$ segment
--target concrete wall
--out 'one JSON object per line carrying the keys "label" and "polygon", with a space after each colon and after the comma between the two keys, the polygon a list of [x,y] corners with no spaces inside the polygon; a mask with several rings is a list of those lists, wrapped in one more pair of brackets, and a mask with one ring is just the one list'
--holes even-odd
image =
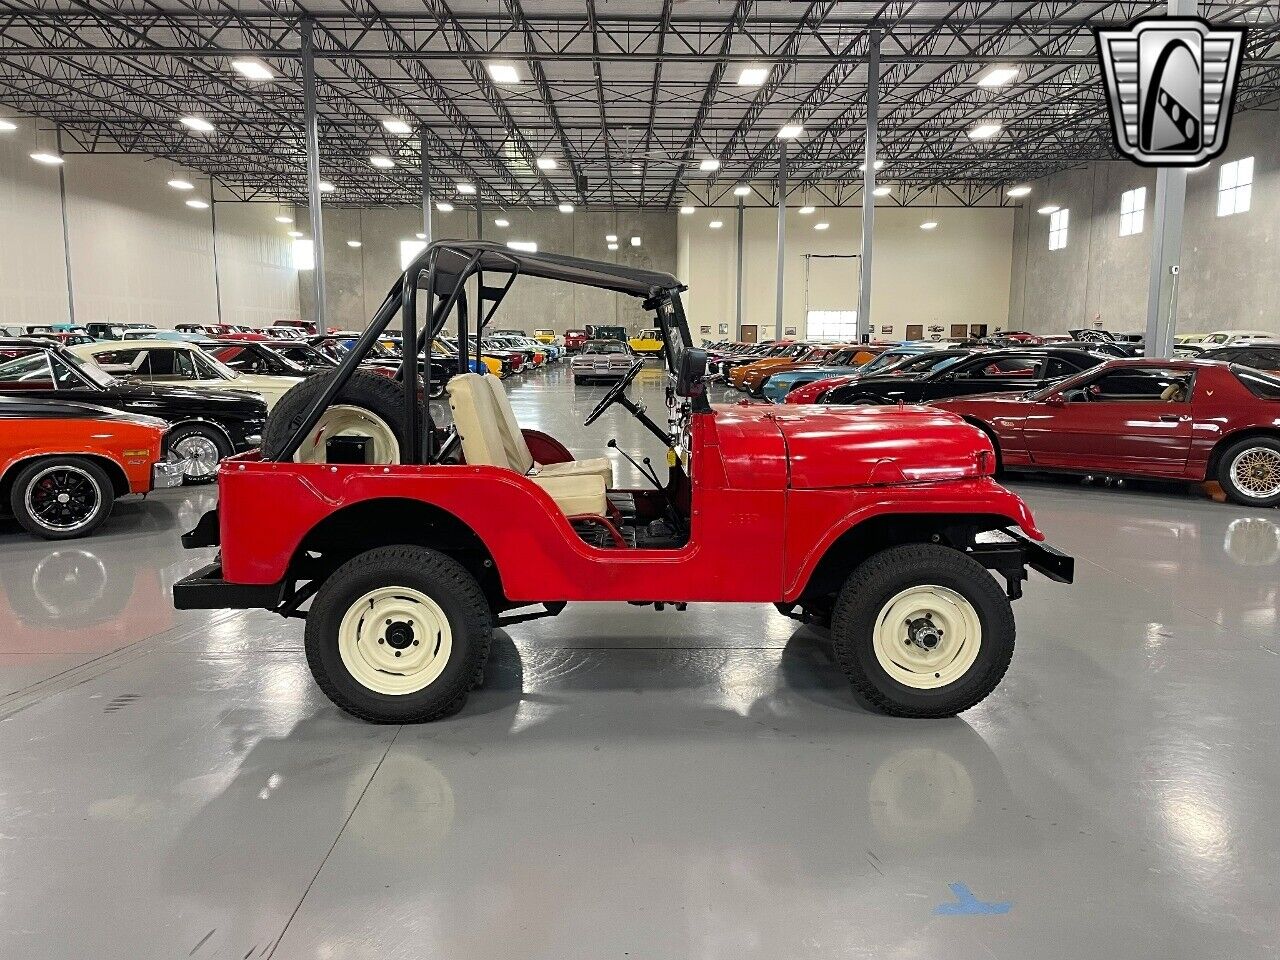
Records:
{"label": "concrete wall", "polygon": [[215,322],[220,315],[225,322],[263,323],[298,316],[296,271],[292,267],[289,239],[273,218],[279,210],[272,204],[220,202],[208,209],[192,209],[183,202],[193,195],[208,199],[207,186],[185,194],[165,185],[176,169],[162,161],[124,155],[69,155],[63,167],[68,244],[64,249],[63,212],[58,167],[43,166],[29,159],[34,146],[33,124],[22,120],[18,130],[0,135],[0,322],[13,324],[66,321],[70,318],[67,277],[69,262],[75,321],[151,322],[168,328],[180,322]]}
{"label": "concrete wall", "polygon": [[[908,323],[949,328],[952,323],[988,324],[991,331],[1003,327],[1009,314],[1008,300],[1014,211],[1010,208],[901,207],[881,204],[876,209],[871,314],[875,337],[904,337]],[[861,210],[856,208],[821,209],[803,217],[793,207],[787,212],[783,323],[804,337],[807,310],[856,310],[858,305],[858,260],[821,260],[819,255],[856,255],[861,249]],[[724,324],[732,336],[736,317],[736,209],[699,210],[679,218],[680,272],[692,288],[685,298],[694,334],[717,339]],[[757,324],[759,339],[772,338],[775,325],[777,218],[774,208],[745,207],[743,324]],[[927,219],[940,225],[930,232],[919,229]],[[817,232],[813,224],[826,221],[830,228]],[[710,221],[722,220],[722,229],[709,229]]]}
{"label": "concrete wall", "polygon": [[[359,329],[367,324],[401,270],[400,244],[422,231],[420,207],[403,207],[360,209],[325,208],[324,226],[327,322],[330,326]],[[676,215],[668,212],[620,211],[578,211],[565,215],[556,210],[498,210],[485,208],[484,239],[533,241],[541,251],[557,252],[676,273]],[[622,324],[636,330],[653,322],[634,299],[586,288],[530,278],[519,278],[494,321],[496,326],[521,329],[552,328],[559,331],[589,324]],[[476,211],[459,207],[448,213],[433,212],[433,233],[436,239],[462,239],[476,237]],[[299,300],[304,317],[313,316],[314,280],[310,271],[298,274]],[[309,233],[307,209],[299,208],[294,215],[299,229]],[[619,251],[608,252],[605,238],[609,234],[619,235]],[[493,224],[496,218],[506,218],[511,226],[500,229]],[[640,236],[641,247],[631,247],[629,237]],[[348,246],[351,240],[360,241],[360,247]]]}
{"label": "concrete wall", "polygon": [[[1097,162],[1041,179],[1015,217],[1009,327],[1047,333],[1095,323],[1118,332],[1145,329],[1148,276],[1152,238],[1155,173],[1127,161]],[[1227,151],[1211,164],[1188,175],[1177,321],[1179,331],[1206,332],[1217,329],[1260,329],[1280,332],[1280,317],[1275,302],[1280,265],[1280,125],[1273,111],[1250,111],[1234,118]],[[1216,215],[1218,179],[1221,164],[1248,156],[1255,157],[1251,210],[1222,218]],[[1119,237],[1120,193],[1138,186],[1148,187],[1143,233]],[[1071,209],[1068,244],[1064,250],[1048,250],[1048,217],[1035,211],[1049,202]]]}

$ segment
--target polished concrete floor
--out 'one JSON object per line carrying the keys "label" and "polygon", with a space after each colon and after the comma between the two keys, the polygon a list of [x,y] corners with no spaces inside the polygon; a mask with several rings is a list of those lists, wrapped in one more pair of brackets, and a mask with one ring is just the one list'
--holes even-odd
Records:
{"label": "polished concrete floor", "polygon": [[[301,624],[254,612],[177,613],[167,588],[209,555],[181,550],[176,536],[216,501],[212,488],[185,488],[122,504],[99,536],[54,546],[0,525],[0,958],[548,958],[947,958],[1274,958],[1280,948],[1280,706],[1280,513],[1224,506],[1182,489],[1098,489],[1066,481],[1018,481],[1051,539],[1079,558],[1074,587],[1034,580],[1017,606],[1020,646],[1001,689],[961,719],[927,723],[883,718],[857,708],[820,637],[763,607],[693,607],[684,613],[587,604],[500,635],[485,683],[458,717],[426,727],[371,727],[339,714],[314,687],[301,652]],[[580,427],[603,387],[575,390],[559,369],[510,386],[520,419],[556,432],[582,454],[600,455],[609,436],[652,456],[659,452],[624,412]],[[661,414],[658,371],[646,371],[639,390]]]}

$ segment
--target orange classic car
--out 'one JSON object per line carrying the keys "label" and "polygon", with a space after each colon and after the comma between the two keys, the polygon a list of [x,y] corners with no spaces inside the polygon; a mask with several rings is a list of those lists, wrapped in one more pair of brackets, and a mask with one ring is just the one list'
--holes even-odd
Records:
{"label": "orange classic car", "polygon": [[164,442],[168,424],[163,420],[79,403],[0,396],[0,508],[6,508],[26,531],[43,539],[58,540],[88,536],[109,517],[116,498],[128,494],[145,494],[153,489],[180,485],[183,477],[182,464],[165,458]]}

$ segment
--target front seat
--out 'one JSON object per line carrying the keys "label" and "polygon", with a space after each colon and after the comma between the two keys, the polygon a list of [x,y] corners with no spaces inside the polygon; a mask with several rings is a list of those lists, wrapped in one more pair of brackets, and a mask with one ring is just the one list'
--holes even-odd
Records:
{"label": "front seat", "polygon": [[[498,424],[500,418],[493,401],[493,396],[483,381],[492,377],[470,373],[454,376],[447,385],[451,410],[467,464],[486,465],[512,469]],[[607,509],[606,485],[604,479],[597,474],[555,476],[529,476],[528,479],[544,490],[567,516],[591,515],[604,517]]]}
{"label": "front seat", "polygon": [[511,468],[521,473],[543,477],[581,475],[599,475],[609,487],[613,482],[612,464],[609,459],[604,457],[550,464],[538,464],[531,454],[502,383],[497,377],[478,375],[493,397],[493,405],[498,414],[498,425]]}
{"label": "front seat", "polygon": [[1173,402],[1180,403],[1186,401],[1186,385],[1181,381],[1170,384],[1161,393],[1160,400],[1164,402]]}

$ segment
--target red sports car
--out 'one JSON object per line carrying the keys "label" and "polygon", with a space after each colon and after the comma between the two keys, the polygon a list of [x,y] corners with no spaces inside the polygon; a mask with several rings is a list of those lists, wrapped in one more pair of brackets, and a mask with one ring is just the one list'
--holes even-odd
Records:
{"label": "red sports car", "polygon": [[937,401],[932,405],[953,412],[986,431],[994,443],[1003,469],[1091,473],[1194,481],[1217,480],[1233,502],[1254,506],[1280,505],[1280,377],[1235,364],[1196,360],[1114,360],[1034,393],[994,394]]}

